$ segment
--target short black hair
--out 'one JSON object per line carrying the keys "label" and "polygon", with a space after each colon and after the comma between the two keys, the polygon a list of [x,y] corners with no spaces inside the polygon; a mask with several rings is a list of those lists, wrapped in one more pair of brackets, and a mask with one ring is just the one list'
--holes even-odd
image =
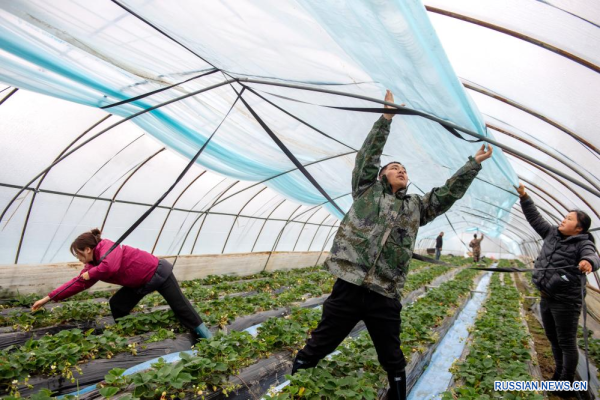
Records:
{"label": "short black hair", "polygon": [[475,238],[477,238],[477,234],[475,232],[474,237]]}
{"label": "short black hair", "polygon": [[582,230],[581,234],[582,233],[587,233],[591,225],[591,219],[589,215],[583,211],[581,210],[576,209],[574,210],[570,210],[569,213],[574,212],[572,213],[576,213],[577,219],[577,227],[581,228]]}
{"label": "short black hair", "polygon": [[406,172],[406,167],[400,162],[396,161],[392,161],[383,166],[380,170],[378,174],[378,177],[381,178],[381,176],[387,167],[392,164],[398,164],[404,168]]}

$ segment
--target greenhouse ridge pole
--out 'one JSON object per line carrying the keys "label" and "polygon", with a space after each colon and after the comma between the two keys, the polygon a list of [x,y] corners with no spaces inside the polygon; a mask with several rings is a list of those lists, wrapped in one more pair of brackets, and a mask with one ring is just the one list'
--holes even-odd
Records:
{"label": "greenhouse ridge pole", "polygon": [[554,168],[510,147],[500,143],[493,139],[489,138],[440,118],[421,111],[415,110],[392,103],[366,96],[320,88],[309,87],[298,85],[268,81],[264,80],[247,78],[237,78],[238,82],[252,83],[283,87],[301,90],[318,92],[346,97],[350,97],[389,106],[399,110],[409,111],[412,115],[416,115],[438,123],[445,127],[454,129],[508,151],[510,151],[566,179],[600,198],[600,191],[597,190],[573,178]]}

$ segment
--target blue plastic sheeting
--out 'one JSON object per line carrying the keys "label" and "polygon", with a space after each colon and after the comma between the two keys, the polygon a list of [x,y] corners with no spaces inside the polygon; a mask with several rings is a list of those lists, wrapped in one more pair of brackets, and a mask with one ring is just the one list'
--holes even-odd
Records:
{"label": "blue plastic sheeting", "polygon": [[479,309],[480,309],[487,295],[487,291],[490,281],[492,272],[487,272],[480,281],[477,287],[476,291],[485,293],[475,293],[460,314],[450,329],[439,344],[433,355],[430,363],[411,391],[408,397],[409,400],[418,400],[437,399],[441,398],[441,394],[447,390],[451,380],[452,374],[449,370],[455,360],[460,357],[464,349],[469,334],[468,329],[473,326]]}
{"label": "blue plastic sheeting", "polygon": [[[454,73],[423,7],[418,0],[331,2],[307,1],[211,2],[199,4],[192,0],[173,2],[122,1],[128,7],[182,44],[176,43],[112,2],[4,2],[0,4],[0,82],[95,107],[104,106],[182,81],[217,67],[222,71],[131,103],[111,108],[110,112],[122,117],[233,77],[253,77],[332,89],[382,99],[387,87],[395,93],[396,101],[488,136],[480,115]],[[328,139],[248,92],[243,96],[302,164],[315,163],[306,168],[344,211],[350,207],[351,175],[355,154],[342,155],[359,148],[378,115],[333,110],[279,98],[275,94],[312,103],[340,106],[378,106],[361,100],[262,85],[251,85],[270,100],[337,140]],[[295,168],[239,101],[197,162],[209,169],[233,178],[253,181],[270,180],[265,184],[293,200],[306,204],[321,204],[327,200],[297,171],[270,179]],[[418,117],[396,116],[382,162],[398,160],[406,165],[412,184],[409,191],[420,194],[442,184],[481,146],[457,139],[436,123]],[[160,141],[190,159],[227,114],[241,87],[235,83],[183,100],[135,118],[135,123]],[[509,193],[518,178],[498,148],[492,161],[488,161],[479,176],[489,183],[477,180],[459,204],[494,217],[505,218],[517,197]],[[493,236],[501,234],[503,222],[454,213],[447,215],[458,230],[478,226]],[[442,229],[450,233],[446,218],[439,218],[420,232],[424,237]],[[336,217],[343,217],[331,205],[327,206]]]}

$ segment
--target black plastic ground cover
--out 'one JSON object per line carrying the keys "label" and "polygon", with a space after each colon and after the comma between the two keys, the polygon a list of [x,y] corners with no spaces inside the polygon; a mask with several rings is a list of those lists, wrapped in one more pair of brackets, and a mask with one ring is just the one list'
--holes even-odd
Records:
{"label": "black plastic ground cover", "polygon": [[[33,378],[28,382],[34,388],[23,387],[19,389],[23,396],[28,396],[44,388],[52,390],[57,395],[68,394],[82,388],[99,383],[112,368],[120,368],[127,369],[146,361],[173,353],[189,350],[195,342],[191,334],[178,334],[174,340],[169,339],[160,342],[145,344],[143,349],[139,344],[137,355],[133,356],[129,353],[120,353],[109,359],[97,359],[80,365],[81,374],[74,370],[72,372],[77,381],[73,382],[59,376],[53,376],[49,377],[39,376]],[[280,317],[290,314],[292,306],[307,307],[314,307],[323,303],[328,295],[312,298],[304,302],[281,308],[256,313],[251,315],[238,317],[223,329],[227,331],[240,331],[263,322],[272,317]],[[149,337],[150,333],[145,335],[131,338],[131,342],[140,342],[145,337]],[[216,332],[218,328],[211,328],[211,331]]]}
{"label": "black plastic ground cover", "polygon": [[[73,383],[61,377],[36,377],[28,382],[35,387],[31,389],[25,388],[19,390],[23,396],[28,396],[44,388],[50,389],[57,395],[67,394],[102,381],[107,372],[114,368],[121,368],[126,369],[152,359],[172,353],[189,350],[193,342],[192,336],[187,334],[177,335],[176,339],[147,344],[145,349],[139,349],[136,356],[126,353],[120,353],[110,359],[103,359],[95,360],[80,365],[83,374],[73,373],[77,380]],[[259,360],[254,364],[244,369],[238,377],[231,377],[230,382],[242,385],[237,391],[230,393],[228,399],[251,399],[259,393],[258,398],[270,387],[285,382],[285,375],[291,372],[291,355],[285,356],[281,352],[267,359]],[[281,317],[290,313],[293,306],[305,308],[320,306],[330,294],[326,294],[318,297],[309,297],[306,301],[275,309],[236,318],[233,322],[225,327],[224,331],[239,331],[261,323],[272,317]],[[436,278],[430,285],[437,285],[453,278],[458,271],[453,270]],[[413,378],[411,388],[422,372],[422,368],[430,360],[433,350],[428,354],[428,358],[420,357],[421,362],[419,375]],[[366,328],[360,321],[349,336],[356,336]],[[100,398],[98,391],[95,390],[79,398],[86,399]],[[220,392],[210,394],[206,399],[226,398]],[[99,325],[103,326],[112,321],[112,317],[106,317],[99,321]],[[415,300],[416,296],[409,295],[403,301],[403,306]],[[440,331],[440,339],[447,331],[452,323],[445,323],[443,335]],[[424,289],[420,288],[410,294],[424,294]],[[168,308],[168,306],[159,306],[152,310]],[[452,322],[457,318],[458,312],[451,318]],[[41,328],[42,329],[60,328],[62,327]],[[18,333],[32,333],[30,332],[14,332]]]}
{"label": "black plastic ground cover", "polygon": [[[0,328],[0,350],[12,346],[22,345],[30,339],[36,340],[48,334],[55,334],[63,330],[73,329],[77,328],[85,331],[91,329],[95,329],[95,334],[100,334],[106,326],[115,324],[112,316],[105,316],[95,321],[86,321],[78,323],[68,323],[33,329],[29,331],[15,330],[11,327],[4,327]],[[257,294],[257,290],[248,292],[233,293],[219,297],[219,299],[230,297],[248,297]],[[170,309],[169,305],[163,305],[159,306],[153,307],[144,310],[143,313]],[[279,294],[288,289],[286,286],[273,291],[273,294]]]}

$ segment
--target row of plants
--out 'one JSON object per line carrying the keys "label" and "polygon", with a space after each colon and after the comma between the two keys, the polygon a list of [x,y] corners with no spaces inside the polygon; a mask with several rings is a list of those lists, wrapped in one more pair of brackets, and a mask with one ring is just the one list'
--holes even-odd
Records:
{"label": "row of plants", "polygon": [[455,363],[451,370],[458,384],[443,394],[443,400],[462,399],[543,399],[543,395],[533,392],[494,392],[494,381],[502,380],[521,381],[533,381],[526,364],[531,361],[529,342],[530,336],[522,320],[520,295],[513,283],[512,277],[508,274],[503,274],[504,282],[501,281],[501,275],[497,273],[492,276],[490,287],[490,295],[479,314],[471,333],[471,340],[468,354],[465,360]]}
{"label": "row of plants", "polygon": [[412,279],[406,281],[404,287],[402,291],[402,296],[405,297],[409,293],[432,282],[436,278],[448,272],[451,268],[446,266],[440,265],[435,265],[435,266],[419,272],[409,275]]}
{"label": "row of plants", "polygon": [[[64,301],[60,306],[49,309],[42,309],[33,313],[28,310],[15,310],[4,316],[0,316],[0,326],[11,326],[15,329],[28,330],[70,322],[78,322],[93,321],[100,317],[110,315],[110,310],[108,302],[98,302],[94,300],[86,300],[82,301]],[[223,283],[210,288],[200,286],[184,288],[185,293],[192,303],[218,298],[227,294],[253,291],[270,292],[274,289],[297,284],[304,280],[326,279],[330,276],[326,271],[311,269],[299,270],[290,275],[279,274],[274,278],[242,284],[236,283]],[[166,304],[163,298],[157,292],[145,297],[133,311],[138,312],[147,307],[157,306]]]}
{"label": "row of plants", "polygon": [[[367,399],[376,399],[379,391],[387,387],[387,376],[379,364],[376,351],[367,332],[363,332],[356,339],[347,338],[338,349],[338,353],[328,359],[322,360],[316,368],[300,371],[293,376],[285,376],[291,383],[277,393],[269,392],[268,398],[279,400],[322,398]],[[427,347],[440,339],[434,330],[441,325],[446,318],[451,317],[469,294],[479,270],[463,270],[452,279],[433,289],[402,311],[402,319],[401,346],[408,363],[416,354],[425,352]]]}
{"label": "row of plants", "polygon": [[[255,363],[259,359],[266,358],[276,352],[297,350],[306,340],[308,333],[316,327],[320,319],[320,309],[303,309],[295,308],[291,314],[283,318],[274,317],[267,320],[259,329],[256,338],[246,332],[232,332],[228,334],[219,333],[210,339],[198,342],[193,348],[195,352],[191,354],[181,353],[181,360],[173,364],[166,363],[161,359],[148,370],[127,376],[123,375],[124,369],[112,369],[105,377],[105,381],[98,385],[100,394],[108,399],[118,394],[121,399],[183,398],[188,397],[202,398],[210,392],[220,391],[226,395],[240,386],[229,381],[230,377],[240,374],[241,369]],[[35,400],[45,400],[51,397],[50,391],[41,390]],[[13,392],[7,399],[16,399],[17,394]]]}
{"label": "row of plants", "polygon": [[129,343],[127,339],[113,332],[105,332],[99,335],[92,334],[93,330],[85,332],[78,329],[60,331],[57,335],[44,336],[38,340],[30,340],[18,348],[10,348],[0,351],[0,387],[14,391],[20,382],[26,383],[32,374],[60,375],[74,382],[73,370],[78,371],[78,365],[84,362],[98,358],[110,358],[117,353],[129,351],[132,355],[136,355],[136,346]]}
{"label": "row of plants", "polygon": [[[84,334],[78,329],[64,330],[55,335],[47,335],[37,340],[30,339],[24,346],[12,346],[0,351],[0,387],[9,388],[24,383],[28,375],[45,374],[49,376],[60,375],[72,378],[72,367],[96,358],[111,358],[114,354],[128,351],[135,355],[138,349],[136,343],[128,342],[128,337],[148,332],[153,332],[146,342],[155,342],[173,338],[176,332],[185,330],[176,319],[172,311],[159,310],[148,313],[133,314],[119,320],[116,324],[108,326],[101,335],[94,335],[91,330]],[[319,296],[330,292],[334,281],[332,275],[327,274],[319,280],[307,280],[297,279],[300,283],[296,286],[278,295],[263,293],[244,298],[238,297],[210,301],[196,305],[196,309],[202,316],[208,326],[224,326],[236,317],[288,305],[294,302],[305,300],[306,295]],[[67,359],[63,354],[70,354]]]}
{"label": "row of plants", "polygon": [[[62,375],[72,380],[73,366],[77,371],[77,364],[97,358],[109,358],[119,352],[128,351],[134,354],[137,350],[135,345],[128,342],[126,336],[154,331],[148,342],[159,341],[174,337],[174,331],[180,328],[171,311],[156,311],[151,313],[134,314],[121,320],[101,335],[93,335],[91,331],[84,333],[80,330],[67,330],[55,335],[49,335],[39,340],[31,340],[19,348],[8,348],[0,353],[0,380],[4,386],[10,387],[14,390],[18,384],[29,378],[23,373],[34,374]],[[250,314],[303,300],[306,293],[315,296],[330,292],[334,280],[328,273],[309,271],[304,275],[315,280],[302,281],[302,274],[294,273],[297,285],[276,297],[267,293],[263,293],[245,298],[237,297],[207,302],[199,305],[197,309],[203,316],[208,325],[224,325],[237,316]],[[58,308],[51,312],[66,312],[73,307],[79,310],[81,315],[92,312],[89,308],[99,304],[91,302],[67,304],[64,309]],[[417,280],[428,283],[434,277],[428,269],[420,274],[411,275],[407,281]],[[285,337],[290,333],[280,332],[266,340],[273,342]],[[79,347],[82,351],[73,351]],[[67,358],[61,356],[69,353]],[[424,275],[430,278],[424,280]]]}

